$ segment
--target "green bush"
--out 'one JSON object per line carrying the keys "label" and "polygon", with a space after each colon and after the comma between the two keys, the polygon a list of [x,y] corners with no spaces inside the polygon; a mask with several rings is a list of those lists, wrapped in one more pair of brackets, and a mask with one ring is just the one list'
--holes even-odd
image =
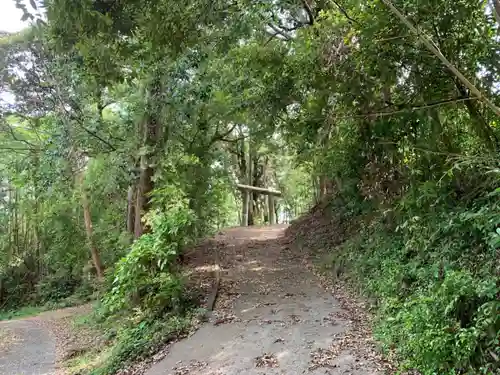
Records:
{"label": "green bush", "polygon": [[38,303],[56,302],[72,295],[82,282],[81,278],[74,277],[73,275],[65,273],[49,275],[41,280],[36,286],[36,293],[34,297]]}
{"label": "green bush", "polygon": [[494,299],[499,290],[493,279],[480,281],[467,272],[451,271],[444,276],[443,282],[432,281],[427,290],[418,290],[410,294],[405,300],[385,300],[380,311],[381,317],[377,331],[378,337],[389,346],[395,345],[397,354],[404,359],[405,367],[416,368],[424,374],[443,373],[473,373],[484,364],[492,370],[494,357],[490,357],[498,347],[499,319],[499,303]]}
{"label": "green bush", "polygon": [[124,314],[134,309],[134,317],[155,317],[173,309],[180,308],[182,297],[182,283],[176,268],[176,260],[181,251],[191,240],[191,226],[195,216],[188,207],[188,202],[182,198],[170,204],[164,211],[154,211],[148,217],[148,224],[151,228],[151,232],[143,235],[133,244],[130,252],[117,263],[111,289],[104,298],[104,307],[109,315]]}
{"label": "green bush", "polygon": [[108,360],[105,365],[91,372],[92,375],[106,375],[113,374],[127,365],[136,361],[144,358],[148,355],[154,354],[164,343],[176,338],[187,332],[190,325],[190,320],[189,316],[182,316],[168,315],[161,319],[145,320],[133,326],[127,326],[119,330],[115,334],[115,339],[116,343],[113,347]]}
{"label": "green bush", "polygon": [[11,265],[0,272],[0,282],[1,286],[0,293],[0,311],[6,311],[26,305],[30,303],[34,289],[34,280],[32,280],[32,273],[24,267],[24,263],[19,265]]}
{"label": "green bush", "polygon": [[162,194],[161,205],[162,209],[156,209],[148,214],[146,223],[150,230],[135,241],[127,254],[118,261],[113,273],[108,274],[104,283],[108,288],[92,316],[92,324],[99,324],[107,340],[111,341],[110,353],[104,363],[89,373],[96,375],[112,374],[132,363],[152,354],[166,342],[186,332],[190,324],[189,304],[184,292],[183,284],[177,259],[184,247],[188,245],[194,240],[193,227],[197,217],[189,207],[189,203],[178,189],[173,188],[166,190],[157,190],[155,194]]}
{"label": "green bush", "polygon": [[[498,197],[500,190],[496,189],[492,193],[480,195],[471,201],[453,205],[446,199],[429,206],[424,193],[410,193],[397,205],[396,225],[390,225],[384,215],[380,215],[361,231],[358,236],[347,241],[337,249],[339,255],[335,261],[347,264],[347,276],[367,295],[376,300],[378,307],[375,332],[384,349],[395,353],[405,369],[416,369],[423,374],[492,374],[500,370],[498,359],[500,355],[500,287],[498,255],[499,247],[500,204]],[[427,183],[424,187],[429,192]]]}

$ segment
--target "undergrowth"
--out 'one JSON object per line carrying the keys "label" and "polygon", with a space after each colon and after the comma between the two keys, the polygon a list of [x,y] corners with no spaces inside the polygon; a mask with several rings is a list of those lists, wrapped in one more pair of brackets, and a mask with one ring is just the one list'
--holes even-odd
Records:
{"label": "undergrowth", "polygon": [[[343,270],[343,277],[376,304],[375,334],[387,354],[396,357],[404,370],[416,370],[423,375],[444,374],[500,374],[500,188],[485,189],[470,199],[458,199],[442,184],[427,182],[409,192],[389,209],[379,210],[376,216],[373,210],[354,214],[355,210],[346,213],[345,206],[336,205],[333,210],[346,219],[353,220],[353,214],[362,225],[358,233],[334,249],[334,268]],[[367,224],[365,217],[372,217]]]}
{"label": "undergrowth", "polygon": [[78,291],[63,298],[48,299],[44,302],[38,301],[34,301],[28,305],[17,308],[11,306],[9,309],[4,310],[0,310],[0,321],[33,316],[45,311],[54,310],[70,307],[81,305],[96,299],[98,295],[97,289],[91,291],[79,292]]}
{"label": "undergrowth", "polygon": [[0,321],[4,320],[8,320],[16,318],[21,318],[35,315],[42,311],[44,311],[45,310],[39,307],[30,306],[26,306],[28,307],[23,307],[19,309],[10,311],[4,311],[0,312]]}
{"label": "undergrowth", "polygon": [[[120,370],[126,370],[142,360],[152,356],[167,343],[185,335],[189,330],[191,321],[190,314],[171,314],[160,319],[152,319],[144,320],[134,326],[119,323],[99,325],[106,340],[105,345],[68,361],[66,366],[70,373],[75,374],[107,375],[115,373]],[[89,324],[95,325],[95,321]]]}
{"label": "undergrowth", "polygon": [[86,322],[97,327],[102,333],[104,346],[77,358],[72,359],[68,364],[69,369],[77,374],[109,375],[128,368],[149,357],[159,350],[165,344],[183,335],[189,330],[192,314],[196,304],[184,287],[182,272],[177,260],[183,248],[192,243],[195,237],[192,232],[196,217],[185,199],[171,200],[163,209],[151,212],[147,217],[147,223],[151,230],[135,241],[127,255],[118,261],[113,273],[109,274],[105,283],[108,287],[100,302]]}

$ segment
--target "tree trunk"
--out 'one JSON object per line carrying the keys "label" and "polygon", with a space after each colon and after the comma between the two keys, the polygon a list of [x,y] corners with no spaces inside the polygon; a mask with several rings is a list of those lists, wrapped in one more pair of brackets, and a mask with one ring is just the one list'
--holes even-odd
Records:
{"label": "tree trunk", "polygon": [[495,16],[498,25],[500,31],[500,0],[492,0],[492,10]]}
{"label": "tree trunk", "polygon": [[474,103],[469,100],[464,102],[464,103],[468,110],[470,118],[475,125],[474,129],[478,137],[482,138],[489,150],[494,151],[500,149],[499,143],[500,143],[490,125],[486,121],[479,111],[477,107]]}
{"label": "tree trunk", "polygon": [[90,208],[87,197],[84,192],[82,198],[82,203],[84,214],[84,218],[88,243],[90,248],[93,263],[96,270],[97,276],[101,280],[103,276],[103,267],[98,250],[93,239],[93,229]]}
{"label": "tree trunk", "polygon": [[[471,122],[473,126],[472,130],[476,133],[479,138],[483,140],[488,149],[493,151],[499,149],[499,141],[490,125],[486,121],[482,115],[479,111],[475,103],[470,100],[465,100],[464,104],[468,111]],[[460,94],[465,97],[470,94],[467,88],[457,79],[455,79],[455,84]]]}
{"label": "tree trunk", "polygon": [[264,195],[263,210],[263,222],[264,224],[269,223],[270,216],[269,215],[269,196],[266,196]]}
{"label": "tree trunk", "polygon": [[7,248],[9,253],[8,258],[9,262],[12,257],[13,253],[13,215],[13,203],[12,205],[13,199],[13,192],[12,187],[9,180],[8,185],[8,212],[9,216],[7,225],[8,237],[8,246]]}
{"label": "tree trunk", "polygon": [[4,300],[4,293],[3,278],[4,277],[0,276],[0,308],[3,304]]}
{"label": "tree trunk", "polygon": [[152,160],[154,157],[158,144],[160,133],[159,124],[149,115],[143,125],[143,143],[147,150],[147,153],[141,156],[140,168],[141,167],[138,185],[136,195],[135,220],[134,224],[135,228],[133,237],[138,238],[144,233],[148,232],[150,228],[145,225],[142,220],[144,216],[149,210],[151,206],[151,194],[154,188],[153,175],[154,177],[154,170],[152,166]]}
{"label": "tree trunk", "polygon": [[247,190],[242,190],[242,205],[241,226],[248,226],[249,205],[250,197],[250,192]]}
{"label": "tree trunk", "polygon": [[[33,235],[35,250],[36,257],[37,271],[38,276],[42,275],[41,274],[42,268],[41,252],[40,233],[39,226],[40,228],[40,202],[39,204],[40,190],[38,181],[38,177],[35,172],[32,177],[33,181],[34,191],[34,216]],[[39,168],[39,159],[37,153],[34,156],[34,164],[37,171]]]}
{"label": "tree trunk", "polygon": [[273,195],[269,194],[268,197],[269,216],[269,224],[271,225],[275,224],[275,209],[274,205],[275,205],[274,201],[275,199]]}
{"label": "tree trunk", "polygon": [[148,163],[147,157],[144,155],[141,159],[141,169],[136,196],[136,201],[134,225],[135,225],[134,236],[137,239],[143,234],[148,232],[150,228],[146,225],[144,225],[143,220],[144,215],[149,211],[151,205],[150,198],[150,193],[154,190],[154,185],[152,179],[154,172],[152,167]]}
{"label": "tree trunk", "polygon": [[325,175],[321,175],[320,178],[319,187],[320,191],[319,195],[320,199],[325,197],[328,193],[328,179]]}
{"label": "tree trunk", "polygon": [[133,185],[131,185],[128,190],[127,199],[127,219],[126,223],[127,227],[127,232],[133,234],[134,234],[135,228],[135,211],[136,197],[136,193],[135,189]]}
{"label": "tree trunk", "polygon": [[14,244],[17,250],[16,254],[20,254],[19,247],[19,230],[18,213],[19,203],[18,205],[19,199],[19,189],[15,187],[14,210]]}
{"label": "tree trunk", "polygon": [[[248,165],[247,180],[249,186],[254,186],[253,173],[254,168],[253,163],[253,159],[254,155],[252,144],[252,139],[249,135]],[[254,211],[255,193],[248,191],[248,225],[254,225]]]}
{"label": "tree trunk", "polygon": [[93,238],[93,228],[91,214],[90,206],[86,192],[84,191],[83,182],[83,172],[80,177],[80,183],[82,190],[82,203],[87,240],[90,250],[93,264],[96,270],[97,278],[102,279],[103,277],[103,267],[97,247]]}
{"label": "tree trunk", "polygon": [[277,198],[275,197],[274,201],[273,199],[274,205],[275,214],[274,217],[275,221],[274,224],[279,224],[279,207],[277,203],[276,202]]}

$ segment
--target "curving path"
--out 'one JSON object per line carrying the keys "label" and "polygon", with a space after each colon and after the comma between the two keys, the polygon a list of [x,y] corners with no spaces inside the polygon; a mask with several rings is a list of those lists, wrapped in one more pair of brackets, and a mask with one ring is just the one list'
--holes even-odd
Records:
{"label": "curving path", "polygon": [[[211,320],[189,337],[171,345],[167,356],[146,371],[146,375],[297,375],[301,374],[322,375],[378,375],[383,373],[369,339],[370,334],[362,330],[363,319],[320,285],[319,279],[309,270],[309,264],[304,255],[291,250],[282,238],[285,226],[262,227],[232,228],[220,233],[205,250],[210,254],[217,253],[221,268],[219,296]],[[56,345],[53,333],[44,327],[42,313],[40,317],[0,322],[0,375],[53,375],[57,373],[56,362]],[[60,317],[74,312],[69,309],[51,313]]]}
{"label": "curving path", "polygon": [[50,375],[55,374],[55,363],[56,359],[55,350],[55,342],[49,331],[38,325],[35,321],[28,319],[22,319],[3,322],[0,322],[0,375]]}
{"label": "curving path", "polygon": [[[148,370],[145,375],[256,375],[260,374],[279,375],[297,375],[302,374],[321,375],[336,374],[367,375],[382,374],[375,361],[363,354],[362,348],[346,345],[346,337],[357,333],[352,330],[352,317],[329,292],[319,286],[318,280],[307,268],[302,256],[291,250],[281,240],[285,226],[232,228],[216,237],[214,247],[218,251],[222,268],[220,293],[212,319],[191,336],[172,345],[167,356]],[[361,346],[366,346],[362,340]]]}

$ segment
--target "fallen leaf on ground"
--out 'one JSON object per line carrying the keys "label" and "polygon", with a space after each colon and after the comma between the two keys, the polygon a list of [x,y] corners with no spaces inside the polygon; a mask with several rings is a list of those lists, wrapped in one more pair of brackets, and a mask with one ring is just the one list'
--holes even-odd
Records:
{"label": "fallen leaf on ground", "polygon": [[170,375],[188,375],[195,370],[199,370],[204,368],[208,366],[209,365],[205,362],[201,362],[196,360],[192,361],[186,365],[182,365],[180,362],[177,367],[172,368],[172,372],[173,371]]}
{"label": "fallen leaf on ground", "polygon": [[278,361],[275,355],[271,353],[266,353],[256,358],[256,367],[278,367]]}

